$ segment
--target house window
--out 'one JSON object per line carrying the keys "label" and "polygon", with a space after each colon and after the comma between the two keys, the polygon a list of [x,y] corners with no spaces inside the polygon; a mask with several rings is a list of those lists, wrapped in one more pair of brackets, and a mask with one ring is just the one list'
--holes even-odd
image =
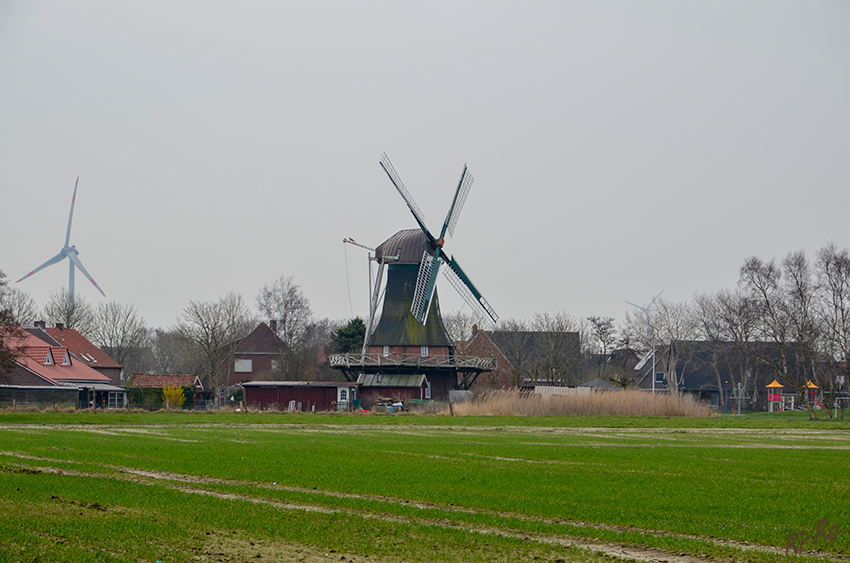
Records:
{"label": "house window", "polygon": [[390,351],[390,347],[385,345],[384,347],[383,345],[383,356],[389,356]]}
{"label": "house window", "polygon": [[348,393],[347,389],[343,388],[339,388],[339,401],[342,402],[347,402],[348,400]]}
{"label": "house window", "polygon": [[428,346],[421,346],[421,356],[426,357],[424,356],[428,356]]}
{"label": "house window", "polygon": [[431,399],[431,384],[430,382],[426,380],[425,397],[425,399]]}
{"label": "house window", "polygon": [[665,382],[664,373],[662,372],[656,372],[655,375],[655,382],[658,383],[663,383]]}
{"label": "house window", "polygon": [[235,372],[240,373],[250,373],[252,370],[252,359],[236,359],[235,362]]}

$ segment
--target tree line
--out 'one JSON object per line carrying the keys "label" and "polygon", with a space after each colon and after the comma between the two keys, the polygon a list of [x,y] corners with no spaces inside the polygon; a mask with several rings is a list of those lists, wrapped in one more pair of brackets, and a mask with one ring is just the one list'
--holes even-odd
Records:
{"label": "tree line", "polygon": [[[670,386],[675,393],[678,388],[674,366],[692,361],[696,351],[701,351],[717,374],[733,374],[732,384],[750,385],[752,395],[758,395],[757,377],[746,377],[758,373],[767,374],[797,391],[804,406],[814,415],[806,392],[809,381],[816,384],[830,403],[846,390],[850,375],[850,252],[831,243],[817,251],[812,259],[803,251],[790,252],[781,260],[749,257],[740,265],[738,286],[700,294],[682,303],[658,298],[648,313],[628,311],[618,327],[612,317],[577,318],[565,313],[537,314],[530,320],[507,319],[493,329],[521,335],[528,331],[577,332],[581,346],[581,362],[558,361],[545,353],[534,361],[561,370],[562,377],[572,385],[595,376],[625,387],[633,383],[634,371],[625,369],[629,354],[642,355],[655,348],[673,379]],[[472,336],[473,320],[468,315],[452,314],[445,319],[447,328],[455,340],[466,341]],[[515,348],[509,341],[503,353],[524,372],[530,373],[526,365],[532,358],[522,356],[521,341]]]}
{"label": "tree line", "polygon": [[[796,389],[811,413],[805,391],[808,380],[816,383],[826,392],[838,394],[850,378],[850,256],[847,249],[828,243],[811,258],[802,251],[791,252],[782,260],[748,257],[740,267],[737,287],[699,294],[682,303],[658,298],[648,314],[628,312],[618,326],[612,316],[575,317],[565,312],[535,314],[530,320],[506,319],[494,328],[512,335],[502,350],[514,366],[515,376],[512,384],[517,385],[522,374],[535,374],[573,385],[594,376],[624,387],[634,384],[633,371],[628,368],[629,353],[641,355],[653,349],[669,351],[662,361],[677,363],[675,342],[698,341],[716,351],[717,362],[737,362],[739,374],[767,370],[783,383]],[[285,275],[258,290],[253,309],[240,294],[231,292],[215,301],[190,301],[172,327],[151,329],[132,305],[107,302],[92,307],[80,296],[72,301],[65,290],[53,294],[41,310],[23,290],[9,288],[5,276],[0,273],[0,325],[30,325],[38,319],[75,328],[124,367],[126,372],[195,373],[215,386],[223,351],[249,333],[262,320],[277,319],[277,332],[286,345],[286,354],[279,366],[280,377],[292,380],[326,380],[340,377],[323,362],[323,353],[358,351],[366,329],[361,319],[335,320],[315,317],[301,288]],[[475,319],[455,311],[442,317],[451,338],[459,344],[458,353],[464,354],[464,343],[471,338]],[[534,332],[548,335],[535,357],[528,356],[523,338]],[[564,353],[565,333],[578,333],[580,357]]]}

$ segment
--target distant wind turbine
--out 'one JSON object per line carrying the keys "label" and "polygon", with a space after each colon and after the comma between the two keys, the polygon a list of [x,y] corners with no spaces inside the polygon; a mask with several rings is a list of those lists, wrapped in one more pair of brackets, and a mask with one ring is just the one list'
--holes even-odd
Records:
{"label": "distant wind turbine", "polygon": [[652,306],[664,290],[661,290],[651,301],[647,306],[640,306],[628,301],[624,301],[628,304],[644,312],[647,320],[647,328],[650,334],[650,342],[652,353],[652,392],[655,393],[655,364],[656,366],[655,357],[654,335],[650,323],[650,314]]}
{"label": "distant wind turbine", "polygon": [[105,293],[86,270],[78,258],[79,253],[74,245],[69,246],[71,228],[77,189],[79,181],[79,176],[76,181],[70,209],[65,242],[64,246],[59,253],[15,282],[18,283],[31,276],[43,269],[59,262],[66,258],[69,260],[69,299],[72,310],[74,303],[75,286],[74,282],[75,276],[75,268],[79,269],[83,274],[97,289],[105,298]]}

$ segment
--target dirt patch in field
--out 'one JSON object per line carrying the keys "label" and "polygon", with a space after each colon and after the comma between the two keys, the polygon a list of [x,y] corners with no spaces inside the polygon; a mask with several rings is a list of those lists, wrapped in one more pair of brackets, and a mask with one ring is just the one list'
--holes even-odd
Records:
{"label": "dirt patch in field", "polygon": [[264,562],[297,563],[327,563],[332,561],[343,563],[363,563],[375,560],[359,555],[331,550],[325,551],[313,547],[293,543],[247,539],[226,534],[217,534],[213,532],[207,532],[208,538],[208,543],[196,551],[193,558],[200,563],[260,563]]}

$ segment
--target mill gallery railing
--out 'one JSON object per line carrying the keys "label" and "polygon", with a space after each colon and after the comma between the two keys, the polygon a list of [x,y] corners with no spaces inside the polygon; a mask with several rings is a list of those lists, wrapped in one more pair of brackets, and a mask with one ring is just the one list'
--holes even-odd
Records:
{"label": "mill gallery railing", "polygon": [[388,355],[378,354],[331,354],[328,359],[331,367],[342,368],[399,367],[451,368],[461,371],[493,371],[496,367],[495,358],[471,356],[459,356],[437,355],[425,356],[413,354],[409,355],[395,354]]}

